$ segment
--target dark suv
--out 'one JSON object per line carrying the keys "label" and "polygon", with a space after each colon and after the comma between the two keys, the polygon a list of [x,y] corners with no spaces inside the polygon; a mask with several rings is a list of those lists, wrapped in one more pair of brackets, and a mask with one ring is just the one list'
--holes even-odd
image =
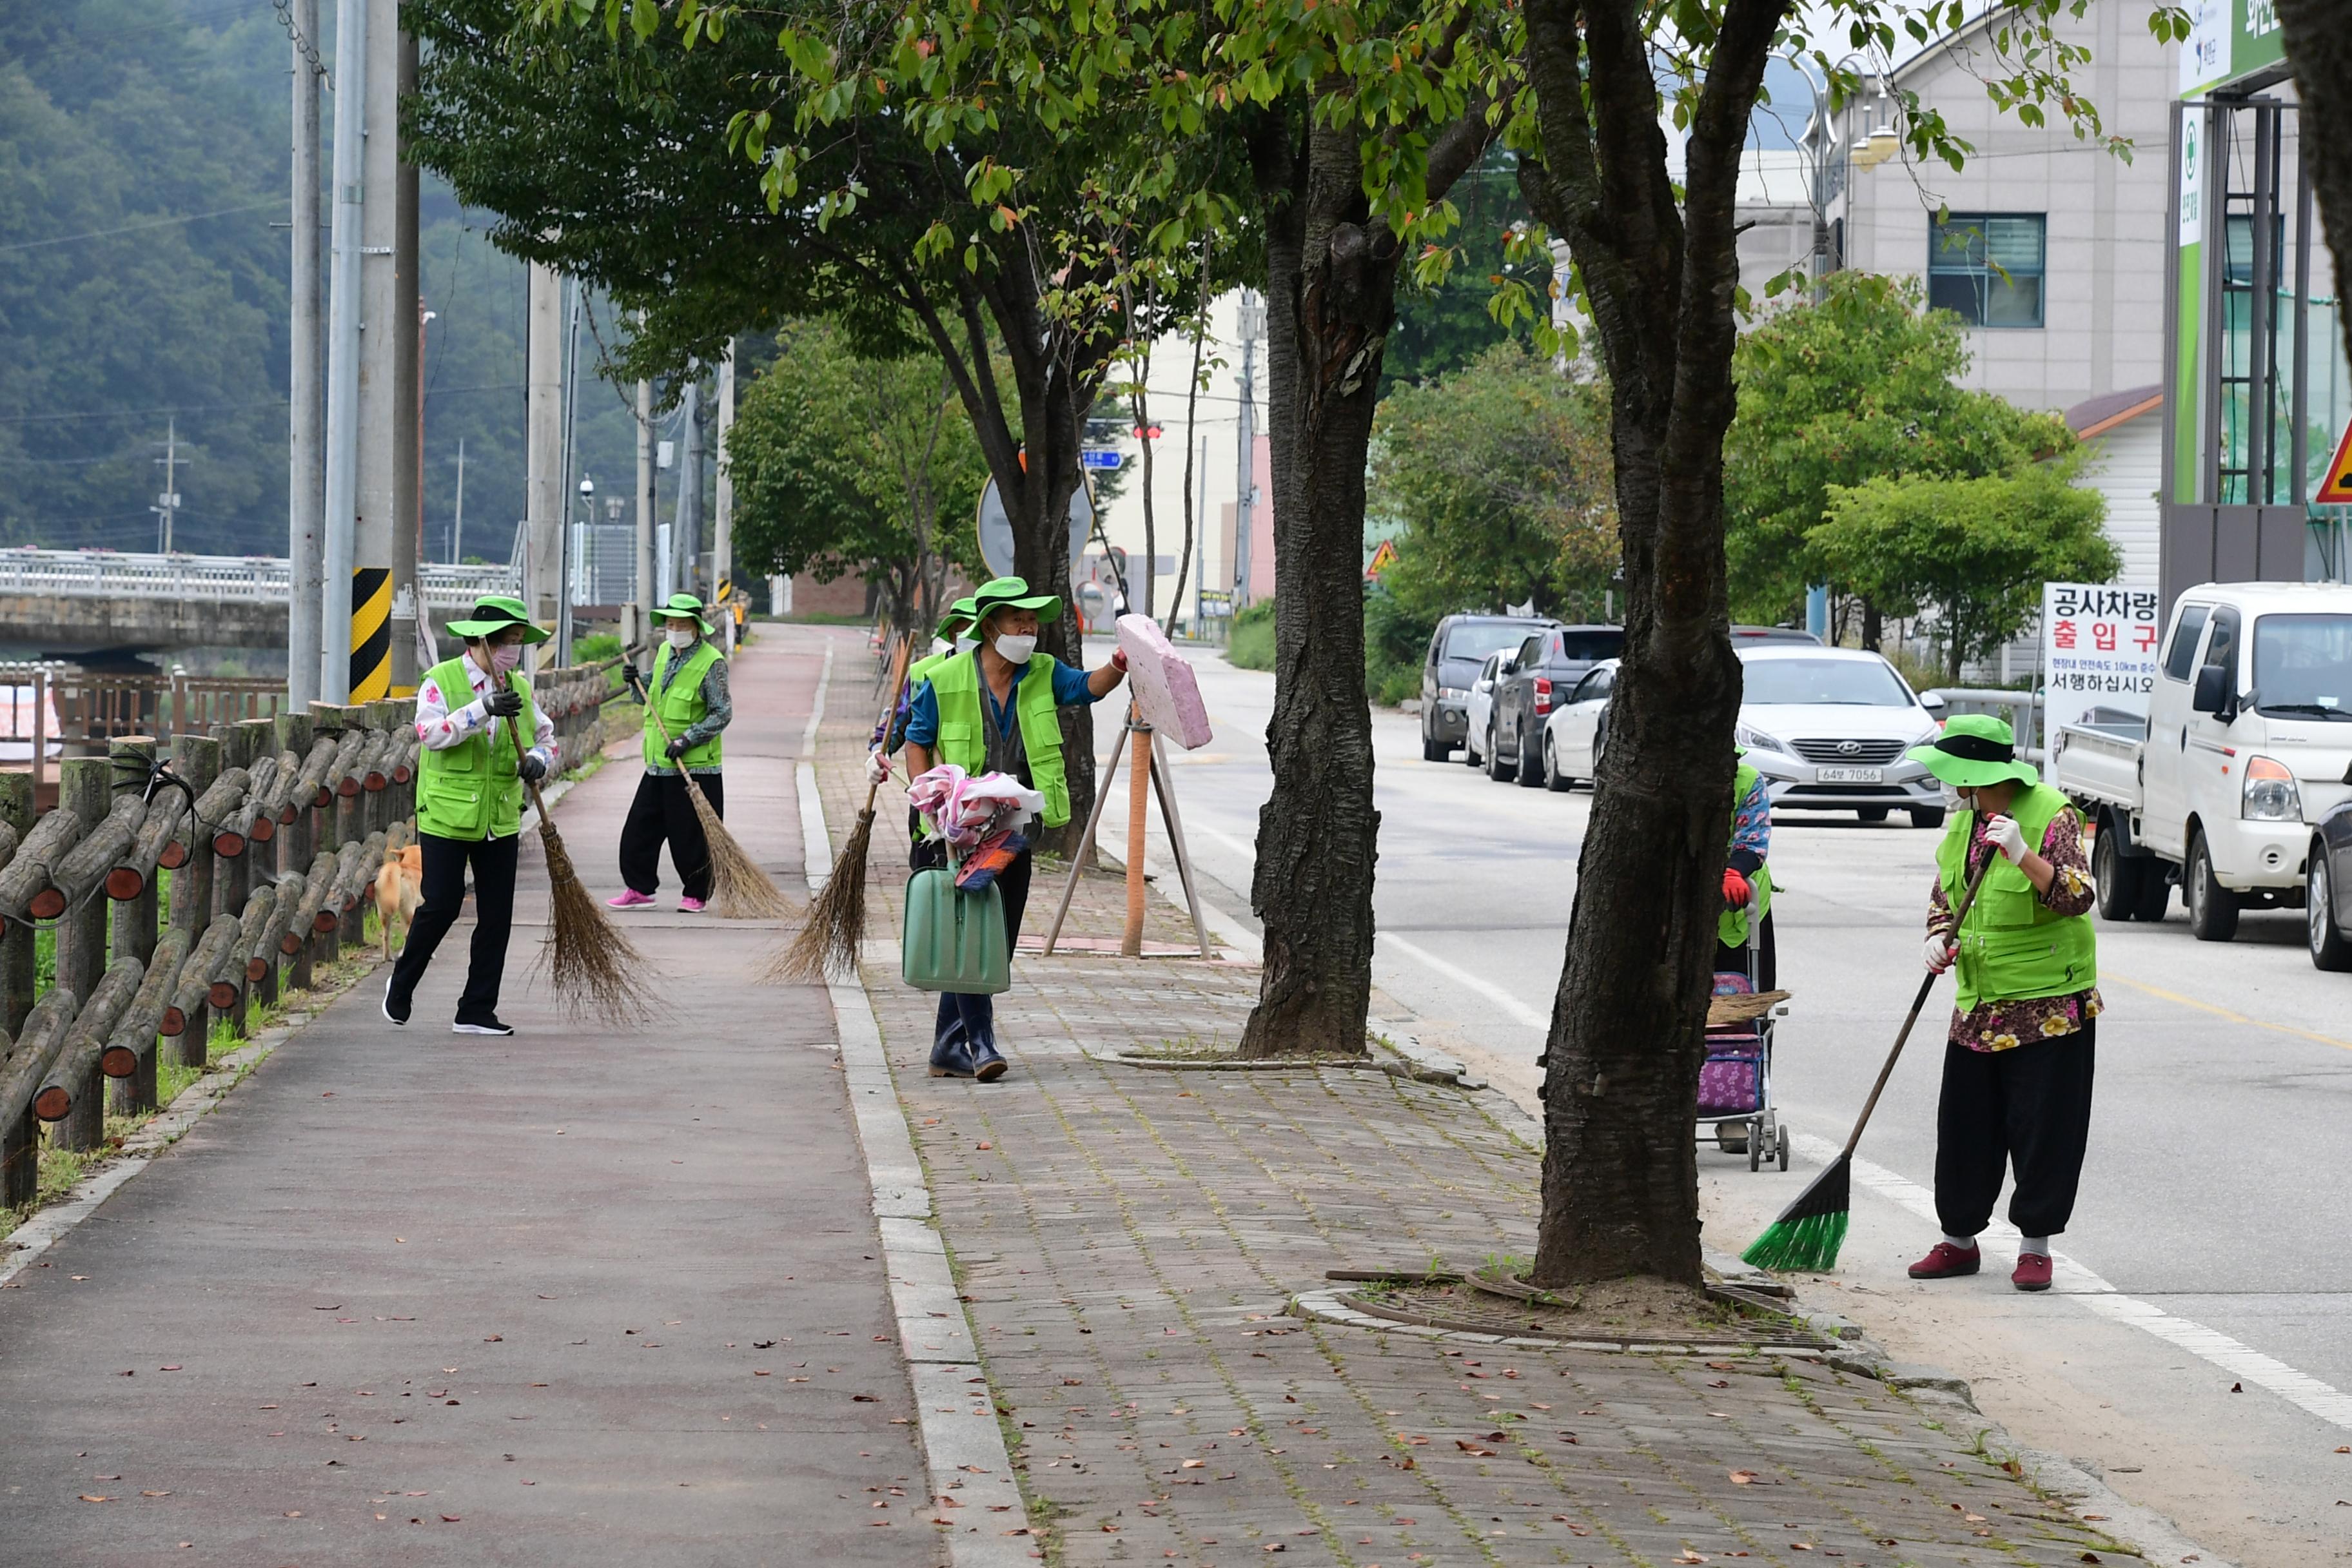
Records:
{"label": "dark suv", "polygon": [[1465,744],[1467,695],[1488,655],[1521,645],[1532,632],[1556,626],[1549,618],[1483,615],[1456,615],[1444,617],[1436,626],[1425,653],[1422,686],[1422,739],[1426,761],[1445,762],[1451,750]]}
{"label": "dark suv", "polygon": [[1488,738],[1483,744],[1489,776],[1499,781],[1515,778],[1528,788],[1543,784],[1540,749],[1545,721],[1553,708],[1598,661],[1620,657],[1623,641],[1622,628],[1611,626],[1552,626],[1528,635],[1510,659],[1498,669]]}

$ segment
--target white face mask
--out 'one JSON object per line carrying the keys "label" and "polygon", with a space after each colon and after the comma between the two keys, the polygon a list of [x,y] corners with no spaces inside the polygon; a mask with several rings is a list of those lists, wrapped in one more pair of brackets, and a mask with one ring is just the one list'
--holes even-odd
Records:
{"label": "white face mask", "polygon": [[955,641],[954,649],[958,654],[969,653],[979,646],[976,638],[969,636],[960,636]]}
{"label": "white face mask", "polygon": [[1965,798],[1958,790],[1949,784],[1943,784],[1942,788],[1943,805],[1947,811],[1955,811],[1966,808]]}
{"label": "white face mask", "polygon": [[994,646],[1000,657],[1015,666],[1025,665],[1033,656],[1038,640],[1035,635],[1000,634],[995,639]]}
{"label": "white face mask", "polygon": [[669,645],[674,648],[682,650],[691,647],[697,639],[697,631],[694,627],[673,626],[666,629],[665,635]]}

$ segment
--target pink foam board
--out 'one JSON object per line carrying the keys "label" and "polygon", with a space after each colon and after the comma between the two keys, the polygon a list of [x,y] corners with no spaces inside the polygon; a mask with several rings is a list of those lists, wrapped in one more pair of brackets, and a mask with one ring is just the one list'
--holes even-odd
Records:
{"label": "pink foam board", "polygon": [[1132,614],[1118,617],[1117,630],[1120,649],[1127,656],[1131,689],[1143,717],[1156,731],[1186,751],[1197,749],[1211,740],[1213,730],[1192,667],[1170,643],[1158,625],[1149,616]]}

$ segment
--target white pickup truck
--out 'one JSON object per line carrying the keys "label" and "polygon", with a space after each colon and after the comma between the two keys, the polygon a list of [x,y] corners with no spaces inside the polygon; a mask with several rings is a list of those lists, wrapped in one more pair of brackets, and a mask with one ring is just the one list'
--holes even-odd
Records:
{"label": "white pickup truck", "polygon": [[2093,853],[2102,916],[2110,920],[2162,920],[2177,880],[2197,939],[2229,941],[2243,908],[2302,907],[2317,825],[2352,793],[2352,585],[2258,584],[2207,584],[2186,591],[2175,606],[2145,716],[2099,708],[2056,737],[2055,781],[2097,828]]}

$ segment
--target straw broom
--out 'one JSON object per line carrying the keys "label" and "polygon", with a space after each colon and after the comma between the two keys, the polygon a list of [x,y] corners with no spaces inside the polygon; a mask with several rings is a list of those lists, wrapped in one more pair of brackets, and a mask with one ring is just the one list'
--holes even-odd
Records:
{"label": "straw broom", "polygon": [[[608,920],[604,910],[578,878],[535,780],[525,784],[537,816],[551,887],[550,932],[542,946],[541,962],[564,1008],[575,1019],[590,1016],[617,1021],[642,1022],[653,1016],[652,1000],[645,989],[646,960]],[[519,721],[509,721],[519,765],[527,754]]]}
{"label": "straw broom", "polygon": [[[1842,1152],[1741,1256],[1751,1267],[1777,1270],[1825,1270],[1834,1266],[1850,1222],[1852,1160],[1864,1131],[1938,977],[1933,971],[1923,977],[1913,1005]],[[1997,850],[1990,852],[1971,879],[1958,909],[1953,930],[1960,931]]]}
{"label": "straw broom", "polygon": [[[721,919],[784,919],[793,912],[793,907],[774,883],[728,829],[695,778],[679,759],[679,773],[707,843],[713,901]],[[648,693],[640,689],[647,715],[666,748],[671,740]]]}
{"label": "straw broom", "polygon": [[[870,782],[866,802],[821,893],[812,902],[805,923],[792,943],[770,962],[761,977],[772,984],[815,984],[829,972],[853,972],[865,936],[866,867],[880,783]],[[880,721],[886,739],[902,691],[912,647],[912,637],[903,639],[892,663],[889,695]]]}

